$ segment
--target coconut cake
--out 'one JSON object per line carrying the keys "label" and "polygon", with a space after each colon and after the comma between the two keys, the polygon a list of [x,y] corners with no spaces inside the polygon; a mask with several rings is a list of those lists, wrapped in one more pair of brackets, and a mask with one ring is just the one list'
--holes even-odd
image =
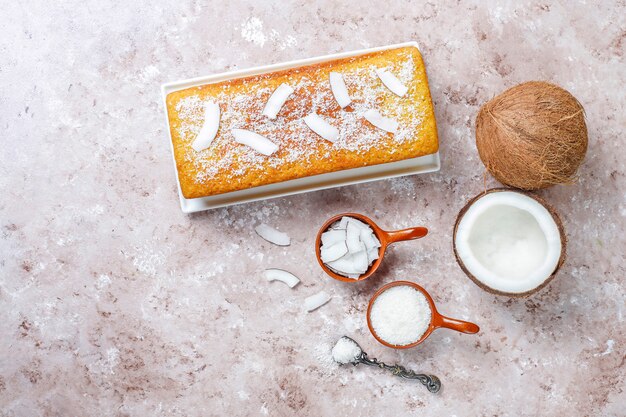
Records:
{"label": "coconut cake", "polygon": [[[419,50],[413,46],[382,51],[274,72],[197,86],[169,93],[165,99],[178,175],[183,196],[188,199],[216,195],[289,180],[347,169],[398,161],[436,153],[438,146],[436,123],[424,64]],[[208,102],[218,103],[221,114],[217,134],[208,148],[197,151],[191,146],[204,123],[204,109]],[[246,129],[262,135],[277,145],[279,149],[268,157],[234,140],[233,129]],[[340,132],[335,142],[326,141],[308,127],[303,118],[312,113],[316,113]],[[264,108],[273,92],[282,84],[288,85],[294,90],[273,120],[263,114]],[[352,103],[343,109],[337,102],[330,87],[329,78],[331,72],[341,73]],[[374,126],[363,115],[373,109],[398,123],[397,131],[391,133]],[[376,71],[385,70],[393,74],[407,89],[406,95],[398,96],[385,86]]]}

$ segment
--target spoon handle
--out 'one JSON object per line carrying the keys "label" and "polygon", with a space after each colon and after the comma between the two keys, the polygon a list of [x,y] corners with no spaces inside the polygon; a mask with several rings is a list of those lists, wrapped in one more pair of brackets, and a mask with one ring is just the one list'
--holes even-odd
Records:
{"label": "spoon handle", "polygon": [[375,366],[392,372],[392,374],[406,379],[413,379],[417,380],[425,386],[431,393],[437,393],[441,387],[441,382],[435,375],[418,374],[411,370],[408,370],[404,367],[397,364],[392,366],[379,361],[375,358],[368,358],[367,353],[363,352],[355,364],[360,363],[371,366]]}
{"label": "spoon handle", "polygon": [[391,231],[386,231],[388,242],[392,243],[401,241],[418,239],[422,238],[428,234],[428,229],[425,227],[413,227],[413,228]]}
{"label": "spoon handle", "polygon": [[439,314],[439,318],[435,320],[438,326],[454,330],[463,333],[470,334],[474,334],[480,331],[479,326],[473,323],[440,315]]}

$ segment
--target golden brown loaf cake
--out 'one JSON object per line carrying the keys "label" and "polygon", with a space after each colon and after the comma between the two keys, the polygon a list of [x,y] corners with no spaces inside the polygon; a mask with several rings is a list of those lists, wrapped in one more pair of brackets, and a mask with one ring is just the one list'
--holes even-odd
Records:
{"label": "golden brown loaf cake", "polygon": [[[298,178],[353,168],[397,161],[436,153],[438,149],[436,123],[424,65],[418,49],[414,47],[402,47],[333,61],[185,89],[167,94],[166,102],[177,169],[182,193],[185,198],[205,197]],[[209,147],[197,153],[191,145],[203,124],[205,103],[210,99],[218,103],[221,111],[221,118],[217,135]],[[247,129],[262,135],[278,145],[278,151],[267,157],[247,146],[235,142],[231,129]],[[321,138],[304,123],[303,118],[314,111],[340,131],[338,141],[332,143]],[[262,114],[265,105],[272,93],[283,82],[295,89],[280,110],[276,119],[272,120]],[[329,72],[340,72],[353,102],[343,110],[333,96],[329,82]],[[371,125],[362,115],[367,109],[376,109],[384,116],[397,120],[399,127],[394,135]],[[386,69],[397,77],[409,91],[402,97],[394,94],[381,81],[376,72],[379,68]]]}

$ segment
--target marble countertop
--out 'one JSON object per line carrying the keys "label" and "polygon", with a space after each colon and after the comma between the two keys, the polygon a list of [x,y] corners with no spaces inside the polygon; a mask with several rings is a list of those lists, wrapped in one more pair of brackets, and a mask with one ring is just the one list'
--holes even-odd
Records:
{"label": "marble countertop", "polygon": [[[190,416],[257,415],[350,416],[413,415],[452,416],[623,415],[625,402],[625,327],[626,111],[626,7],[623,2],[505,2],[487,7],[483,2],[377,2],[192,1],[164,2],[79,1],[33,2],[4,2],[0,30],[0,317],[0,415],[5,416]],[[410,40],[419,41],[427,65],[439,129],[443,167],[439,173],[375,182],[187,215],[180,212],[160,94],[160,84],[188,77]],[[451,248],[451,230],[458,210],[483,188],[483,168],[474,146],[474,118],[481,104],[507,87],[533,78],[556,82],[572,92],[585,106],[591,144],[577,185],[557,187],[539,193],[560,211],[569,237],[568,259],[558,278],[529,300],[488,295],[467,279],[456,263]],[[431,232],[427,238],[394,246],[375,278],[357,286],[328,280],[316,263],[312,247],[316,229],[330,216],[350,209],[369,215],[387,229],[426,224]],[[414,280],[430,290],[442,313],[478,322],[482,330],[475,336],[439,330],[420,347],[402,352],[382,347],[367,331],[364,309],[375,288],[396,279]],[[439,375],[445,387],[438,395],[376,369],[337,367],[328,362],[327,348],[343,333],[353,336],[371,356]],[[291,247],[274,247],[257,237],[252,228],[263,221],[291,234]],[[271,266],[295,271],[303,282],[295,289],[264,282],[261,272]],[[323,289],[334,296],[331,302],[313,313],[303,312],[303,298]]]}

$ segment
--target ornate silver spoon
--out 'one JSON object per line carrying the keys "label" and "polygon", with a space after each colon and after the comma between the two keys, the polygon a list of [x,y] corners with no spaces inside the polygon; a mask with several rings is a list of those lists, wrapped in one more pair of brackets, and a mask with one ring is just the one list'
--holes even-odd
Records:
{"label": "ornate silver spoon", "polygon": [[418,374],[399,365],[388,365],[373,358],[369,359],[367,353],[363,351],[356,341],[346,336],[342,336],[337,342],[332,350],[333,358],[336,362],[342,365],[350,363],[354,365],[363,364],[371,366],[375,366],[392,372],[392,374],[406,379],[413,379],[417,380],[425,386],[431,393],[437,393],[441,388],[441,382],[435,375]]}

